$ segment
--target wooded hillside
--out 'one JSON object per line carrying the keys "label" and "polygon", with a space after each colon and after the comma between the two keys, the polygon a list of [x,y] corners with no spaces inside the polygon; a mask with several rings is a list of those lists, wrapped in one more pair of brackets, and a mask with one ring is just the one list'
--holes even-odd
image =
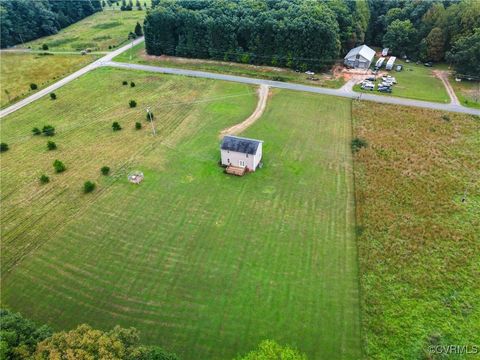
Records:
{"label": "wooded hillside", "polygon": [[157,55],[166,54],[186,57],[207,58],[238,62],[279,66],[302,69],[318,69],[331,65],[338,57],[340,52],[363,40],[368,25],[369,11],[366,1],[347,2],[342,0],[327,2],[317,2],[301,0],[287,1],[253,1],[247,0],[225,1],[154,0],[155,9],[148,14],[145,21],[146,50],[150,54]]}
{"label": "wooded hillside", "polygon": [[7,47],[19,44],[45,36],[57,33],[61,29],[86,17],[102,9],[100,0],[2,0],[0,7],[0,20],[1,24],[0,45],[1,48]]}

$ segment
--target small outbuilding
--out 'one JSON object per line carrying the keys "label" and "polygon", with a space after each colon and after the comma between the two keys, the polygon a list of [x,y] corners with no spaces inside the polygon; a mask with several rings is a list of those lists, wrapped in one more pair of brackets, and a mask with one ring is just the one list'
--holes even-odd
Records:
{"label": "small outbuilding", "polygon": [[221,162],[222,166],[238,168],[244,169],[244,171],[255,171],[259,165],[262,159],[262,147],[263,141],[259,140],[228,135],[223,138],[220,146],[221,156]]}
{"label": "small outbuilding", "polygon": [[350,50],[344,58],[344,64],[348,67],[359,69],[363,69],[368,70],[373,60],[375,55],[375,51],[366,45],[362,45]]}

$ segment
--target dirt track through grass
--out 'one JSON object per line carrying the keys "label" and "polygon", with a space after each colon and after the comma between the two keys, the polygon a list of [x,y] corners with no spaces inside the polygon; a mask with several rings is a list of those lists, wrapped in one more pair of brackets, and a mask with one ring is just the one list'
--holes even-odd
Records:
{"label": "dirt track through grass", "polygon": [[[57,329],[70,328],[83,321],[104,329],[117,324],[140,328],[144,340],[177,352],[185,359],[227,359],[254,348],[262,339],[268,338],[300,348],[314,359],[356,359],[360,357],[358,290],[354,230],[350,145],[350,101],[325,96],[276,90],[264,113],[243,135],[265,140],[265,168],[244,178],[227,177],[218,166],[218,132],[250,116],[257,103],[253,88],[246,85],[101,68],[60,89],[58,103],[42,99],[2,120],[2,137],[12,148],[2,155],[2,230],[6,240],[2,244],[2,302],[38,321],[47,322]],[[46,139],[30,136],[31,128],[49,122],[57,128],[57,152],[46,152]],[[152,137],[145,120],[145,105],[152,106],[159,136]],[[139,187],[126,182],[126,173],[135,169],[145,172],[145,180]],[[51,162],[57,157],[65,162],[68,171],[61,175],[51,175]],[[95,180],[99,190],[87,196],[81,193],[84,180]],[[44,171],[53,177],[51,184],[39,186],[36,178]],[[98,172],[102,165],[112,166],[112,177],[104,178]],[[111,130],[111,121],[119,121],[124,129],[114,134]],[[122,80],[136,81],[135,89],[121,85]],[[135,120],[145,125],[141,132],[133,129]],[[138,107],[129,110],[128,100],[137,99]]]}
{"label": "dirt track through grass", "polygon": [[261,117],[266,107],[267,101],[269,94],[269,87],[265,85],[261,85],[257,90],[258,96],[258,101],[257,106],[252,114],[246,119],[242,122],[221,131],[220,138],[222,138],[226,135],[237,135],[245,130]]}

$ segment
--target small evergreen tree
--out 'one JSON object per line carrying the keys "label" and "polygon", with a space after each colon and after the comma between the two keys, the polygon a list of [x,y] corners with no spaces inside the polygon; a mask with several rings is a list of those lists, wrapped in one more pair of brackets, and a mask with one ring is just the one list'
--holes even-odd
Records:
{"label": "small evergreen tree", "polygon": [[41,134],[41,130],[39,128],[35,127],[32,129],[32,134],[35,135],[39,135]]}
{"label": "small evergreen tree", "polygon": [[54,136],[55,134],[55,128],[53,126],[49,125],[45,125],[42,130],[42,133],[46,136]]}
{"label": "small evergreen tree", "polygon": [[130,100],[129,103],[130,108],[135,108],[137,105],[136,101],[134,100]]}
{"label": "small evergreen tree", "polygon": [[30,89],[32,90],[36,90],[38,88],[37,84],[33,83],[30,84]]}
{"label": "small evergreen tree", "polygon": [[136,122],[135,124],[135,128],[136,130],[140,130],[142,127],[141,123],[140,122]]}
{"label": "small evergreen tree", "polygon": [[126,86],[124,85],[128,85],[128,81],[124,81],[123,80],[122,85]]}
{"label": "small evergreen tree", "polygon": [[49,150],[53,150],[57,149],[57,147],[56,143],[52,141],[48,141],[47,144],[48,151]]}
{"label": "small evergreen tree", "polygon": [[39,180],[41,184],[44,184],[49,183],[50,180],[48,176],[44,174],[40,176]]}
{"label": "small evergreen tree", "polygon": [[0,142],[0,152],[5,152],[9,150],[9,147],[7,143],[2,142],[1,144]]}
{"label": "small evergreen tree", "polygon": [[64,163],[59,160],[55,160],[53,164],[53,166],[55,170],[56,173],[60,173],[65,171],[66,169],[66,165],[65,167]]}
{"label": "small evergreen tree", "polygon": [[358,152],[361,148],[366,147],[367,147],[368,144],[366,140],[362,139],[357,137],[351,141],[351,148],[353,152]]}
{"label": "small evergreen tree", "polygon": [[130,85],[132,88],[136,86],[136,84],[132,81],[130,84]]}
{"label": "small evergreen tree", "polygon": [[47,51],[49,48],[47,44],[43,44],[42,46],[42,50]]}
{"label": "small evergreen tree", "polygon": [[146,116],[146,120],[149,121],[153,121],[154,119],[154,114],[150,111],[148,112],[147,112]]}
{"label": "small evergreen tree", "polygon": [[95,183],[94,183],[90,181],[86,181],[83,187],[84,193],[88,193],[92,192],[95,188],[96,187]]}
{"label": "small evergreen tree", "polygon": [[55,93],[50,93],[50,96],[51,100],[56,100],[57,97]]}
{"label": "small evergreen tree", "polygon": [[113,121],[112,126],[113,131],[118,131],[122,129],[119,123],[118,122],[114,122]]}
{"label": "small evergreen tree", "polygon": [[137,22],[135,28],[135,30],[134,31],[137,36],[142,36],[143,34],[142,27],[139,22]]}
{"label": "small evergreen tree", "polygon": [[102,174],[106,176],[107,175],[110,173],[110,168],[108,166],[104,166],[100,169]]}

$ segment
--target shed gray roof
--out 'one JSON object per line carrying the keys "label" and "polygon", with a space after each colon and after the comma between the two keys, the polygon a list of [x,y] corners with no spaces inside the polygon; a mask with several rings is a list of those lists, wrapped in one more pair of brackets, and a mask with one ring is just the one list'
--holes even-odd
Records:
{"label": "shed gray roof", "polygon": [[375,51],[367,46],[368,45],[362,45],[355,48],[351,49],[348,53],[344,58],[345,59],[349,58],[354,57],[359,54],[361,56],[369,60],[371,62],[375,55]]}
{"label": "shed gray roof", "polygon": [[228,135],[223,138],[221,145],[221,150],[226,150],[249,154],[253,155],[256,154],[259,144],[263,142],[263,141],[252,139]]}

